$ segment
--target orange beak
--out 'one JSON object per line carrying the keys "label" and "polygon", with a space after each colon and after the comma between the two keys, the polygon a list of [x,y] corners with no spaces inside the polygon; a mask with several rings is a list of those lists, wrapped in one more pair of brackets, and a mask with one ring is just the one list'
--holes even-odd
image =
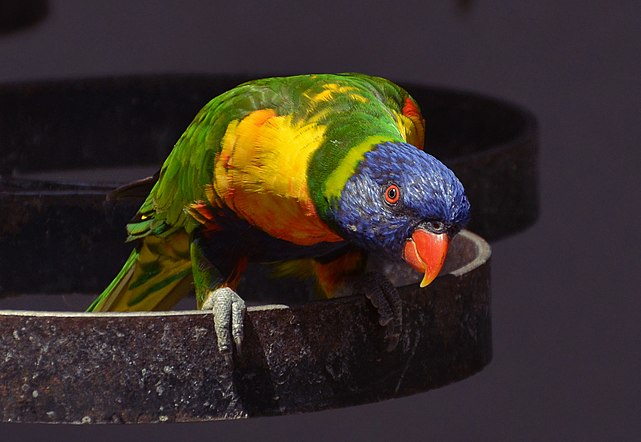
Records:
{"label": "orange beak", "polygon": [[438,234],[432,233],[419,227],[413,233],[411,238],[407,240],[404,249],[403,258],[408,263],[416,270],[425,274],[420,284],[421,288],[426,286],[432,282],[440,272],[446,257],[449,244],[449,239],[446,233]]}

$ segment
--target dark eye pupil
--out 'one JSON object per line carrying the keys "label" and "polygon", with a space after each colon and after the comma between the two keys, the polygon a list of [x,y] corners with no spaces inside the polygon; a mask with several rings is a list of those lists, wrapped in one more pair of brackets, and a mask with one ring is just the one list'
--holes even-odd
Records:
{"label": "dark eye pupil", "polygon": [[392,184],[387,187],[385,191],[384,196],[385,199],[388,204],[395,205],[398,201],[400,197],[400,191],[397,185],[396,184]]}
{"label": "dark eye pupil", "polygon": [[440,232],[444,230],[445,226],[443,222],[437,221],[433,221],[429,223],[431,230],[435,232]]}

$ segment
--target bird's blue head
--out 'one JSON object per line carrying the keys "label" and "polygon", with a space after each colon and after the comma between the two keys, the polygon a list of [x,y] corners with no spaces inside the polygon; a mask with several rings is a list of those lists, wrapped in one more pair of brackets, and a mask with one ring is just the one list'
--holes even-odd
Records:
{"label": "bird's blue head", "polygon": [[385,253],[396,259],[402,258],[424,275],[421,287],[429,284],[436,276],[442,267],[450,239],[469,221],[470,205],[461,183],[451,170],[434,157],[407,143],[381,143],[365,154],[354,175],[348,179],[334,207],[334,220],[343,236],[366,250]]}

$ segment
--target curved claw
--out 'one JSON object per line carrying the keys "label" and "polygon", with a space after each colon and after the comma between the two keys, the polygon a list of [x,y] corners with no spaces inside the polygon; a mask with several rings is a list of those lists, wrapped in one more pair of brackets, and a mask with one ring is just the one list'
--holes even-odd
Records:
{"label": "curved claw", "polygon": [[243,300],[235,291],[228,287],[222,287],[208,293],[207,297],[202,306],[202,310],[213,310],[214,327],[217,337],[218,350],[230,362],[234,344],[239,355],[241,352],[244,335],[243,321],[246,310],[246,306]]}
{"label": "curved claw", "polygon": [[393,351],[399,343],[402,327],[402,303],[400,298],[396,289],[386,277],[379,273],[373,272],[368,272],[361,277],[356,283],[354,287],[354,292],[365,295],[377,311],[379,316],[379,323],[384,329],[386,349],[389,352]]}

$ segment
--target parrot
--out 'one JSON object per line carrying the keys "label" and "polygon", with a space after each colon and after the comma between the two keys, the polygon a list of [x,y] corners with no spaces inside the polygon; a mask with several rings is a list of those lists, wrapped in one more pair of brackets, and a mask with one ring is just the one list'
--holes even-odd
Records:
{"label": "parrot", "polygon": [[442,268],[451,239],[469,222],[470,205],[461,182],[447,166],[424,150],[425,122],[417,102],[403,88],[384,78],[357,73],[313,74],[265,78],[246,82],[209,100],[178,140],[156,175],[121,187],[114,194],[147,196],[137,213],[127,225],[127,240],[135,246],[119,273],[88,308],[87,312],[169,310],[188,293],[195,292],[197,308],[212,312],[218,349],[227,358],[241,351],[246,304],[237,291],[239,281],[249,262],[273,265],[286,273],[311,276],[322,298],[359,294],[367,297],[377,312],[388,352],[398,345],[402,326],[402,304],[396,289],[382,273],[369,271],[366,264],[370,255],[405,262],[422,275],[421,288],[431,283]]}

